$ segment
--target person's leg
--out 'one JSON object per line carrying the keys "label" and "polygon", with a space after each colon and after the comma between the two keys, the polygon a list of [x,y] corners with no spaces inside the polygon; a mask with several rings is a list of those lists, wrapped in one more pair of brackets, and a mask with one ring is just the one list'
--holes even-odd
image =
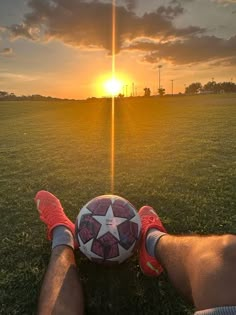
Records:
{"label": "person's leg", "polygon": [[47,226],[48,233],[47,234],[49,239],[52,240],[52,251],[49,265],[45,275],[39,298],[38,311],[38,315],[47,315],[51,314],[60,315],[66,314],[70,315],[77,314],[83,314],[84,306],[82,288],[78,275],[75,261],[74,252],[75,241],[74,240],[74,224],[67,218],[59,201],[56,197],[49,193],[44,191],[41,191],[36,195],[35,200],[41,219]]}
{"label": "person's leg", "polygon": [[[153,209],[149,207],[144,207],[139,211],[142,223],[142,234],[140,256],[140,261],[141,269],[148,275],[152,275],[148,269],[144,269],[147,262],[152,261],[153,268],[162,265],[167,272],[170,279],[179,292],[193,302],[197,310],[207,309],[221,306],[236,305],[236,236],[231,235],[203,237],[199,236],[173,236],[166,234],[162,234],[165,230],[158,216],[153,213]],[[156,224],[156,233],[155,229]]]}
{"label": "person's leg", "polygon": [[200,236],[185,236],[179,237],[166,235],[157,243],[156,250],[156,257],[167,272],[170,279],[176,288],[194,304],[197,310],[201,310],[224,306],[231,306],[236,305],[236,236],[231,235],[202,237]]}
{"label": "person's leg", "polygon": [[76,314],[80,315],[83,314],[83,298],[82,287],[78,275],[74,255],[72,248],[61,245],[63,246],[58,246],[52,250],[50,261],[41,289],[38,306],[38,315],[47,315],[51,314],[62,315],[72,315]]}

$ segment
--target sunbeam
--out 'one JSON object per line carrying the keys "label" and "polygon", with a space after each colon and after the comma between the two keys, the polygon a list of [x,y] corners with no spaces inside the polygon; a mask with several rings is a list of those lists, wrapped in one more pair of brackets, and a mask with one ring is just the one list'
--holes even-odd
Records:
{"label": "sunbeam", "polygon": [[[112,98],[111,119],[111,193],[113,194],[115,186],[114,180],[115,176],[115,96],[116,95],[112,94]],[[112,5],[112,81],[115,82],[116,66],[116,0],[113,0]]]}

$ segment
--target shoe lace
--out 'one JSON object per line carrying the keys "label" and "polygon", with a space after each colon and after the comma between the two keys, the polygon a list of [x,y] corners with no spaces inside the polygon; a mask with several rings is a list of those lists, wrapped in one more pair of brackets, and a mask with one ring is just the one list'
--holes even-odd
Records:
{"label": "shoe lace", "polygon": [[148,225],[154,223],[158,224],[157,223],[156,220],[157,222],[157,218],[158,217],[149,215],[144,217],[143,218],[142,220],[144,225]]}

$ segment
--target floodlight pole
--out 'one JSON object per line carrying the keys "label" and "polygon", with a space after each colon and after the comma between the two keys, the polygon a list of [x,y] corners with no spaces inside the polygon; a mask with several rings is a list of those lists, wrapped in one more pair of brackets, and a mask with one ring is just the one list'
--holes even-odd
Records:
{"label": "floodlight pole", "polygon": [[161,71],[162,65],[158,65],[159,73],[159,90],[160,92],[161,84]]}
{"label": "floodlight pole", "polygon": [[172,95],[173,97],[174,85],[174,80],[173,79],[171,80],[172,84]]}

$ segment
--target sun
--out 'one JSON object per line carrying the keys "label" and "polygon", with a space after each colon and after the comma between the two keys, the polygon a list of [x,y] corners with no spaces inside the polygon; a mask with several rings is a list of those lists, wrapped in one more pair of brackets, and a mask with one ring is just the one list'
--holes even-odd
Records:
{"label": "sun", "polygon": [[104,82],[104,89],[107,94],[112,96],[116,96],[117,95],[121,92],[122,88],[123,85],[121,81],[115,78],[111,78]]}
{"label": "sun", "polygon": [[108,72],[100,75],[96,77],[96,80],[94,81],[94,85],[96,93],[96,96],[101,97],[115,97],[122,93],[122,95],[126,92],[127,95],[128,91],[128,90],[131,85],[130,81],[131,82],[133,82],[133,79],[129,74],[121,72],[117,72],[114,74]]}

